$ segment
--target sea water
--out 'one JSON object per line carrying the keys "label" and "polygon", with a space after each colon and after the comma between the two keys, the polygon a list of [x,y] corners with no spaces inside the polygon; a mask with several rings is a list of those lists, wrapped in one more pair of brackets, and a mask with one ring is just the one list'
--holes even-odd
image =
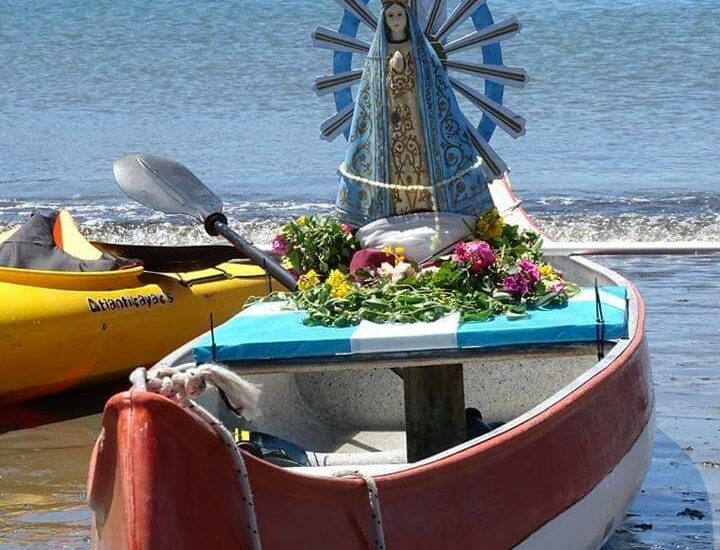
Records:
{"label": "sea water", "polygon": [[[0,3],[0,230],[24,220],[31,212],[66,206],[93,238],[139,243],[180,244],[211,241],[194,222],[161,216],[130,202],[113,183],[111,161],[130,152],[151,152],[181,161],[222,197],[233,226],[255,241],[266,241],[280,221],[310,211],[327,212],[332,206],[345,141],[325,142],[319,139],[319,123],[334,113],[331,99],[313,94],[312,79],[332,71],[331,53],[312,48],[309,34],[317,24],[337,28],[342,10],[331,0],[204,2],[181,0],[83,2],[6,0]],[[489,1],[496,21],[516,14],[525,27],[519,37],[503,45],[506,65],[525,67],[532,79],[524,90],[506,89],[505,105],[527,118],[527,136],[515,141],[497,131],[491,143],[510,165],[513,186],[546,231],[557,239],[720,240],[720,4],[717,0]],[[712,548],[720,545],[720,534],[712,534],[720,516],[720,322],[720,257],[645,256],[598,259],[638,283],[648,305],[648,336],[656,382],[658,430],[651,472],[624,525],[609,544],[611,548]],[[90,516],[84,504],[84,479],[90,445],[100,425],[97,417],[0,437],[0,546],[11,548],[51,547],[85,548]],[[469,119],[479,122],[480,112],[461,100]],[[482,82],[461,74],[459,79],[482,90]]]}

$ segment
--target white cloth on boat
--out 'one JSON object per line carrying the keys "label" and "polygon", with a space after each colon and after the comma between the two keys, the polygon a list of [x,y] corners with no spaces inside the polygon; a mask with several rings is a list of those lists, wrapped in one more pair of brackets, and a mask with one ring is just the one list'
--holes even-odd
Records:
{"label": "white cloth on boat", "polygon": [[438,349],[457,349],[457,332],[460,322],[460,313],[454,313],[432,322],[419,322],[410,324],[392,323],[376,323],[365,320],[361,321],[350,337],[350,344],[352,353],[366,353],[401,352],[416,348],[418,339],[423,340],[423,349],[427,350]]}
{"label": "white cloth on boat", "polygon": [[381,249],[387,245],[404,247],[406,257],[420,262],[433,255],[450,248],[455,243],[472,237],[475,221],[474,217],[460,214],[445,212],[420,212],[379,219],[360,228],[356,235],[363,248],[372,248]]}

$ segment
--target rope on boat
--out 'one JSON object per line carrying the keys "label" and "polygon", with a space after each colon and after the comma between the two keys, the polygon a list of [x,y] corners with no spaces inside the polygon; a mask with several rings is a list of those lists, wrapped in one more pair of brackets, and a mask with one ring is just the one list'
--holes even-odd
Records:
{"label": "rope on boat", "polygon": [[379,499],[379,495],[376,483],[373,477],[356,470],[347,470],[345,471],[339,471],[332,474],[336,477],[354,477],[362,479],[365,483],[368,491],[369,501],[373,523],[373,527],[375,538],[375,546],[376,550],[386,550],[383,524]]}
{"label": "rope on boat", "polygon": [[242,498],[248,520],[248,527],[253,550],[262,550],[262,546],[252,492],[246,465],[241,451],[237,448],[233,437],[226,427],[206,409],[191,400],[202,394],[209,385],[215,386],[234,409],[250,419],[261,415],[257,405],[260,389],[220,365],[208,364],[182,370],[182,366],[176,368],[158,367],[148,371],[144,368],[139,368],[132,372],[130,379],[135,390],[154,392],[174,400],[181,406],[209,425],[216,433],[228,449],[233,459],[235,470],[239,478]]}

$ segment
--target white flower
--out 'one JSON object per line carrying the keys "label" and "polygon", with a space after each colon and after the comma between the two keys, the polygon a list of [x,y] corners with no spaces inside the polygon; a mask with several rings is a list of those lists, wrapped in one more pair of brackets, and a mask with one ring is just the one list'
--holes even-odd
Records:
{"label": "white flower", "polygon": [[387,262],[383,262],[380,266],[377,271],[377,275],[381,277],[392,277],[394,272],[394,268],[391,264]]}
{"label": "white flower", "polygon": [[391,277],[391,281],[395,284],[399,282],[408,277],[415,275],[415,271],[411,264],[404,262],[399,262],[394,268]]}
{"label": "white flower", "polygon": [[439,271],[440,270],[439,266],[433,265],[423,268],[420,273],[421,276],[430,276]]}

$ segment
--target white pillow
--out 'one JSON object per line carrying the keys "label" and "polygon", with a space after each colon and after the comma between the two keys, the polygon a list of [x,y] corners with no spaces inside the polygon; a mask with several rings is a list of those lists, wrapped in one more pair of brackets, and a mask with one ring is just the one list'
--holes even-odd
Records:
{"label": "white pillow", "polygon": [[474,217],[460,214],[443,212],[421,212],[390,217],[376,220],[360,228],[356,234],[363,248],[382,248],[387,245],[404,247],[406,257],[413,260],[422,261],[439,252],[449,252],[454,243],[471,238],[476,221]]}

